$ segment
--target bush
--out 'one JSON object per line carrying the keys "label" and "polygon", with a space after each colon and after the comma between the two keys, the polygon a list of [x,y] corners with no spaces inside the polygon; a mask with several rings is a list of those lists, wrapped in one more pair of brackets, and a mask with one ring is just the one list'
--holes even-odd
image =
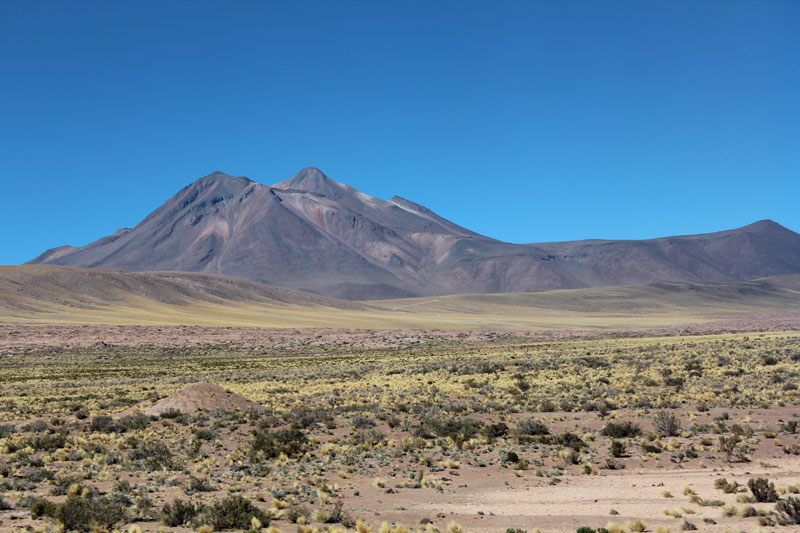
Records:
{"label": "bush", "polygon": [[52,452],[64,447],[66,445],[67,439],[65,435],[61,433],[51,433],[53,434],[37,435],[27,440],[27,444],[36,451],[43,451]]}
{"label": "bush", "polygon": [[250,529],[253,518],[257,518],[265,528],[269,525],[272,516],[256,507],[247,499],[239,495],[232,495],[220,501],[216,502],[213,506],[206,508],[203,514],[203,522],[209,524],[216,531],[231,529],[247,530]]}
{"label": "bush", "polygon": [[33,502],[30,508],[31,516],[38,518],[47,516],[50,517],[54,516],[57,505],[49,500],[42,499],[38,499]]}
{"label": "bush", "polygon": [[681,431],[681,424],[676,415],[663,410],[656,412],[653,420],[655,431],[661,435],[670,436],[678,436]]}
{"label": "bush", "polygon": [[352,420],[352,425],[354,429],[368,429],[372,428],[376,425],[374,420],[368,417],[357,415]]}
{"label": "bush", "polygon": [[163,443],[158,441],[147,442],[130,452],[130,459],[135,460],[143,460],[146,467],[150,470],[159,470],[163,468],[172,469],[176,467],[172,454],[167,446]]}
{"label": "bush", "polygon": [[48,512],[43,515],[51,517],[61,524],[65,530],[86,531],[99,528],[109,530],[115,525],[127,519],[126,510],[124,506],[111,500],[107,497],[85,498],[75,495],[70,495],[64,503],[58,504],[53,507],[44,503],[36,511]]}
{"label": "bush", "polygon": [[522,420],[517,423],[515,430],[516,436],[524,436],[547,435],[549,434],[549,430],[545,424],[539,420],[531,418],[531,419]]}
{"label": "bush", "polygon": [[100,415],[92,418],[92,420],[89,426],[90,431],[95,432],[102,432],[106,433],[110,432],[114,432],[116,429],[113,423],[113,418],[110,416],[104,415]]}
{"label": "bush", "polygon": [[721,490],[725,493],[730,494],[734,494],[738,492],[739,486],[738,482],[729,482],[724,478],[717,478],[714,483],[715,488]]}
{"label": "bush", "polygon": [[185,502],[177,498],[171,503],[165,503],[161,512],[161,523],[169,527],[178,527],[191,524],[202,508],[190,502]]}
{"label": "bush", "polygon": [[624,442],[616,440],[611,441],[610,451],[612,456],[617,458],[625,456],[626,451],[626,446]]}
{"label": "bush", "polygon": [[348,442],[356,446],[372,448],[386,441],[386,435],[378,430],[371,430],[367,431],[363,431],[353,434],[348,440]]}
{"label": "bush", "polygon": [[498,422],[500,423],[490,424],[482,428],[482,432],[486,437],[490,439],[494,439],[506,436],[509,429],[506,423]]}
{"label": "bush", "polygon": [[310,519],[311,513],[307,508],[299,505],[295,505],[290,507],[287,511],[286,516],[287,522],[292,523],[297,523],[301,516],[306,522]]}
{"label": "bush", "polygon": [[782,525],[796,525],[800,524],[800,499],[790,496],[783,500],[778,501],[776,505],[776,510],[778,514],[778,522]]}
{"label": "bush", "polygon": [[150,418],[142,413],[138,413],[136,414],[123,417],[118,420],[118,431],[123,432],[131,430],[142,430],[148,427],[150,423]]}
{"label": "bush", "polygon": [[178,409],[173,408],[169,408],[160,414],[158,418],[165,419],[175,419],[184,418],[187,416],[183,412]]}
{"label": "bush", "polygon": [[251,441],[251,454],[255,455],[259,453],[263,454],[265,458],[270,459],[276,458],[283,454],[291,458],[296,458],[304,454],[309,447],[309,441],[305,434],[299,429],[292,428],[292,429],[283,430],[272,432],[262,429],[257,429],[253,431],[253,437]]}
{"label": "bush", "polygon": [[468,418],[453,418],[443,421],[438,418],[432,417],[427,417],[422,419],[419,425],[414,427],[412,433],[414,436],[428,439],[436,437],[447,438],[451,438],[459,447],[465,442],[473,438],[479,433],[483,426],[482,422]]}
{"label": "bush", "polygon": [[579,452],[583,447],[586,447],[586,443],[576,434],[569,432],[563,432],[563,433],[551,436],[544,436],[539,440],[544,444],[558,445],[569,448]]}
{"label": "bush", "polygon": [[755,478],[748,481],[748,486],[756,502],[775,502],[779,499],[773,483],[764,478]]}
{"label": "bush", "polygon": [[729,462],[735,457],[740,460],[745,460],[745,451],[740,446],[741,438],[737,435],[725,436],[727,435],[721,435],[718,440],[719,450],[726,454],[726,461]]}
{"label": "bush", "polygon": [[641,433],[641,428],[636,424],[630,421],[626,421],[622,422],[608,422],[602,431],[603,434],[614,439],[639,436]]}

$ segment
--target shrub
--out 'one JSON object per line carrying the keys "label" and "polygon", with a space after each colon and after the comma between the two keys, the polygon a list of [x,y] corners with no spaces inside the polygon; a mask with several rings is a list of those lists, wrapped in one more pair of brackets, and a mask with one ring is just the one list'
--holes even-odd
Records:
{"label": "shrub", "polygon": [[465,442],[477,436],[483,425],[482,422],[468,418],[452,418],[443,421],[438,418],[432,417],[426,417],[421,420],[419,425],[413,428],[412,435],[428,439],[436,437],[447,438],[451,438],[459,447]]}
{"label": "shrub", "polygon": [[744,453],[739,446],[741,439],[738,435],[732,435],[728,436],[722,435],[719,438],[719,448],[726,456],[726,461],[730,462],[734,455],[739,459],[744,459]]}
{"label": "shrub", "polygon": [[116,427],[113,423],[113,418],[110,416],[104,415],[100,415],[92,418],[92,420],[89,426],[90,431],[95,432],[112,432],[116,431]]}
{"label": "shrub", "polygon": [[264,527],[268,527],[272,516],[265,512],[254,506],[251,501],[239,495],[232,495],[213,504],[213,506],[206,508],[204,513],[202,514],[204,523],[208,523],[216,531],[231,529],[247,530],[250,529],[253,518],[257,518]]}
{"label": "shrub", "polygon": [[515,430],[516,436],[524,436],[545,435],[549,435],[549,430],[545,424],[539,420],[531,418],[531,419],[522,420],[517,423]]}
{"label": "shrub", "polygon": [[753,478],[748,481],[748,486],[756,502],[776,502],[778,499],[778,495],[775,489],[774,483],[769,482],[766,478]]}
{"label": "shrub", "polygon": [[302,517],[304,521],[308,521],[310,519],[311,513],[307,508],[299,505],[293,505],[287,510],[286,515],[287,522],[292,523],[297,523],[300,518]]}
{"label": "shrub", "polygon": [[197,492],[209,492],[214,490],[209,481],[205,478],[200,478],[193,476],[188,476],[184,481],[184,491],[190,495]]}
{"label": "shrub", "polygon": [[190,502],[185,502],[177,498],[171,503],[165,503],[161,512],[161,522],[168,527],[178,527],[191,524],[199,512],[203,509]]}
{"label": "shrub", "polygon": [[641,427],[630,421],[626,421],[622,422],[608,422],[602,431],[603,434],[614,439],[630,437],[635,437],[641,434]]}
{"label": "shrub", "polygon": [[305,434],[299,429],[293,428],[291,429],[283,430],[272,432],[262,429],[257,429],[253,431],[253,437],[251,441],[251,454],[254,455],[259,453],[263,454],[266,459],[278,458],[282,453],[291,458],[296,458],[304,454],[307,450],[309,446],[309,441]]}
{"label": "shrub", "polygon": [[681,431],[681,424],[677,417],[674,413],[670,413],[664,410],[660,410],[655,415],[653,420],[655,431],[661,435],[672,436],[678,436]]}
{"label": "shrub", "polygon": [[624,442],[617,440],[613,440],[610,447],[610,451],[613,457],[619,458],[624,456],[626,452],[626,446]]}
{"label": "shrub", "polygon": [[500,422],[498,423],[490,424],[486,426],[482,429],[482,433],[489,439],[494,439],[506,436],[509,430],[507,424]]}
{"label": "shrub", "polygon": [[44,451],[51,452],[64,447],[66,443],[67,439],[65,435],[61,433],[51,433],[53,434],[37,435],[27,440],[27,444],[36,451]]}
{"label": "shrub", "polygon": [[580,451],[587,444],[577,435],[570,432],[565,432],[557,435],[542,438],[542,442],[546,444],[555,444],[570,448],[575,451]]}
{"label": "shrub", "polygon": [[92,517],[92,524],[100,526],[106,530],[111,530],[115,524],[125,521],[127,518],[126,506],[114,501],[107,497],[100,497],[90,501],[90,509]]}
{"label": "shrub", "polygon": [[375,421],[370,418],[365,416],[357,415],[352,420],[352,425],[354,429],[369,429],[375,427]]}
{"label": "shrub", "polygon": [[142,430],[148,427],[150,423],[150,418],[142,413],[136,413],[136,414],[123,417],[118,420],[118,431],[123,432],[131,430]]}
{"label": "shrub", "polygon": [[732,483],[728,482],[725,478],[717,478],[714,483],[715,488],[722,490],[725,494],[733,494],[737,492],[739,488],[739,484],[735,481]]}
{"label": "shrub", "polygon": [[173,408],[169,408],[160,414],[159,417],[162,419],[172,419],[185,418],[186,415],[178,409]]}
{"label": "shrub", "polygon": [[89,531],[95,528],[110,530],[113,526],[127,519],[125,507],[105,497],[91,498],[85,498],[75,495],[71,495],[62,503],[57,505],[53,508],[43,504],[43,510],[53,513],[44,516],[50,516],[62,525],[65,530]]}
{"label": "shrub", "polygon": [[778,501],[776,505],[776,510],[778,514],[778,522],[782,525],[796,525],[800,524],[800,499],[790,496],[783,500]]}
{"label": "shrub", "polygon": [[38,518],[46,516],[50,517],[54,516],[57,505],[49,500],[41,499],[36,499],[32,504],[30,508],[31,515]]}
{"label": "shrub", "polygon": [[386,435],[378,430],[369,430],[367,431],[363,431],[353,434],[348,440],[348,442],[356,446],[369,447],[374,447],[386,441]]}
{"label": "shrub", "polygon": [[169,449],[164,443],[157,441],[147,442],[136,448],[130,452],[130,459],[135,460],[143,460],[146,467],[150,470],[158,470],[163,468],[172,469],[176,467],[172,454]]}

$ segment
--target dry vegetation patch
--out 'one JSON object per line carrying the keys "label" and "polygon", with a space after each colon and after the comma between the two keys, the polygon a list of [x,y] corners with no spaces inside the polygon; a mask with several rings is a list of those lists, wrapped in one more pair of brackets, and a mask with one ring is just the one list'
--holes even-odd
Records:
{"label": "dry vegetation patch", "polygon": [[199,347],[111,346],[33,350],[0,358],[0,391],[3,422],[0,426],[0,529],[30,526],[95,530],[136,527],[149,531],[167,528],[305,531],[324,530],[533,531],[540,526],[544,531],[670,529],[737,530],[797,523],[800,487],[795,468],[800,454],[797,384],[800,377],[800,333],[772,333],[693,336],[542,339],[508,336],[475,339],[431,338],[393,348],[311,343],[281,349],[216,345]]}

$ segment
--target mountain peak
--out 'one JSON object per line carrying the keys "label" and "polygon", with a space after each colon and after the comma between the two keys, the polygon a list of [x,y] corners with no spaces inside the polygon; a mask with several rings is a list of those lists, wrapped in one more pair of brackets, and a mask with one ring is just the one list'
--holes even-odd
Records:
{"label": "mountain peak", "polygon": [[770,219],[764,219],[755,222],[746,226],[741,229],[765,229],[769,228],[776,229],[778,228],[785,229],[779,224]]}
{"label": "mountain peak", "polygon": [[296,174],[289,179],[273,185],[274,188],[283,189],[292,189],[317,193],[324,194],[333,187],[338,188],[340,184],[329,178],[319,169],[315,167],[307,167],[302,169]]}
{"label": "mountain peak", "polygon": [[202,194],[206,191],[228,196],[237,194],[255,182],[246,177],[237,177],[219,171],[215,171],[197,180],[185,188],[186,193],[192,195]]}

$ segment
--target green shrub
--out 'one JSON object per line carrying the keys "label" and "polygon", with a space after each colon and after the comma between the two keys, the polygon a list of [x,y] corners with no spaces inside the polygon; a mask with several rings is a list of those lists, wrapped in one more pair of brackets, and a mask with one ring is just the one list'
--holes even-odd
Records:
{"label": "green shrub", "polygon": [[305,434],[299,429],[294,428],[290,429],[272,432],[262,429],[257,429],[253,431],[253,436],[251,442],[251,455],[262,454],[265,458],[270,459],[279,457],[282,453],[291,458],[296,458],[304,454],[308,449],[310,445],[309,441]]}
{"label": "green shrub", "polygon": [[143,460],[145,465],[149,470],[159,470],[163,468],[172,469],[176,467],[172,454],[168,447],[163,442],[157,441],[146,442],[131,451],[129,457],[133,460]]}
{"label": "green shrub", "polygon": [[38,518],[47,516],[48,517],[54,516],[57,505],[49,500],[42,499],[38,499],[33,502],[30,508],[31,515]]}
{"label": "green shrub", "polygon": [[150,423],[150,418],[142,413],[136,413],[136,414],[123,417],[118,420],[118,431],[123,432],[134,430],[142,430],[148,427]]}
{"label": "green shrub", "polygon": [[612,456],[617,458],[625,456],[626,450],[626,446],[624,442],[617,440],[612,440],[610,447],[610,451]]}
{"label": "green shrub", "polygon": [[161,523],[169,527],[178,527],[191,524],[192,522],[203,508],[190,502],[185,502],[177,498],[171,503],[165,503],[161,512]]}
{"label": "green shrub", "polygon": [[101,432],[106,433],[115,432],[117,429],[113,422],[113,417],[105,415],[100,415],[92,418],[92,420],[89,426],[90,431],[95,432]]}
{"label": "green shrub", "polygon": [[630,437],[635,437],[641,435],[641,427],[630,421],[625,421],[623,422],[608,422],[602,431],[603,434],[609,437],[616,439]]}
{"label": "green shrub", "polygon": [[202,519],[203,523],[208,524],[216,531],[231,529],[245,530],[250,529],[253,517],[258,519],[264,527],[268,527],[272,516],[254,506],[251,501],[239,495],[233,495],[222,500],[218,501],[211,506],[206,508],[202,514]]}
{"label": "green shrub", "polygon": [[64,447],[67,441],[66,435],[59,433],[50,433],[52,434],[37,435],[28,439],[27,444],[36,451],[43,451],[52,452]]}
{"label": "green shrub", "polygon": [[790,496],[783,500],[778,501],[776,505],[776,510],[778,514],[778,522],[782,525],[800,525],[800,499]]}
{"label": "green shrub", "polygon": [[477,436],[483,426],[482,422],[468,418],[451,418],[444,421],[435,417],[423,417],[419,425],[414,427],[412,433],[415,436],[430,439],[435,437],[446,438],[451,438],[459,447],[465,442]]}
{"label": "green shrub", "polygon": [[354,434],[348,439],[348,442],[356,446],[369,447],[374,447],[386,441],[386,435],[378,430],[369,430],[367,431],[361,431]]}
{"label": "green shrub", "polygon": [[539,420],[531,418],[519,421],[516,426],[515,431],[515,435],[524,437],[531,436],[549,435],[549,430],[545,424]]}
{"label": "green shrub", "polygon": [[500,422],[501,423],[490,424],[482,428],[482,432],[486,437],[490,439],[494,439],[506,436],[509,430],[507,424]]}
{"label": "green shrub", "polygon": [[775,489],[774,483],[769,482],[766,478],[753,478],[748,481],[748,486],[756,502],[776,502],[778,499],[778,495]]}
{"label": "green shrub", "polygon": [[65,530],[86,531],[98,528],[109,530],[115,525],[126,520],[127,516],[125,507],[106,497],[86,498],[71,494],[63,503],[56,505],[54,509],[44,504],[44,510],[52,511],[51,517],[61,524]]}
{"label": "green shrub", "polygon": [[725,493],[729,494],[733,494],[737,493],[740,486],[735,480],[733,483],[729,482],[724,478],[717,478],[714,483],[715,488],[721,490]]}

